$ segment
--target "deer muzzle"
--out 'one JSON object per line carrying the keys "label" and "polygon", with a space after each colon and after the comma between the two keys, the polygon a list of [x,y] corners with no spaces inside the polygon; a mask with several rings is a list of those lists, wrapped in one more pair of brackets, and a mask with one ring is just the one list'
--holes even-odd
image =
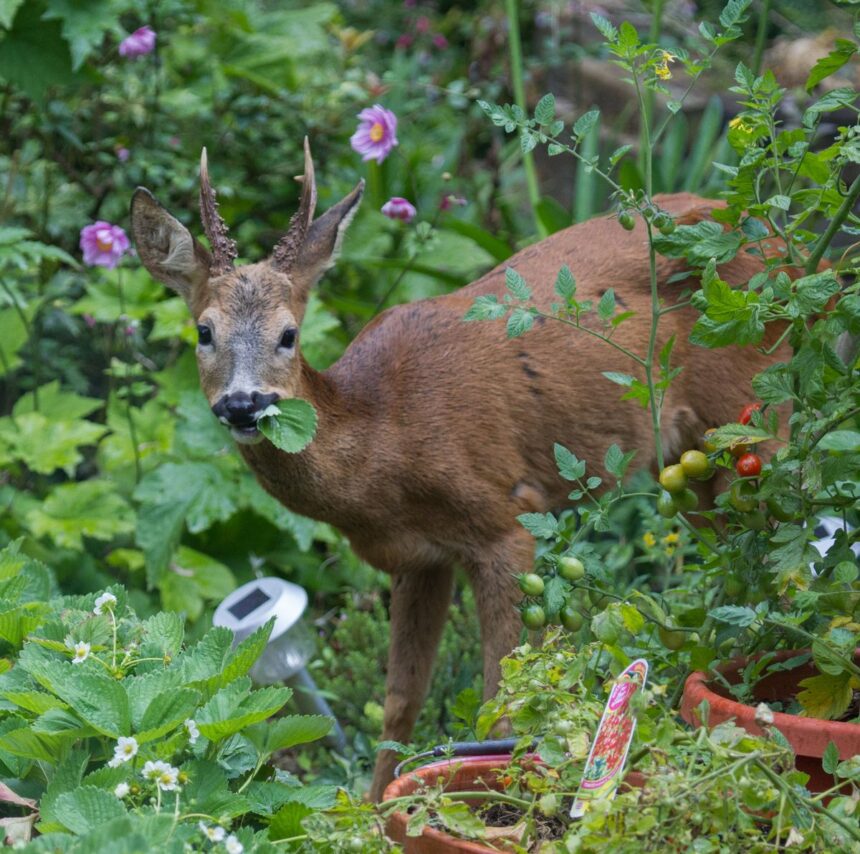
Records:
{"label": "deer muzzle", "polygon": [[243,391],[239,391],[224,395],[211,409],[222,424],[229,427],[234,438],[241,443],[251,443],[257,441],[261,438],[256,426],[256,422],[265,410],[279,399],[279,395],[272,393],[266,393],[255,391],[249,394]]}

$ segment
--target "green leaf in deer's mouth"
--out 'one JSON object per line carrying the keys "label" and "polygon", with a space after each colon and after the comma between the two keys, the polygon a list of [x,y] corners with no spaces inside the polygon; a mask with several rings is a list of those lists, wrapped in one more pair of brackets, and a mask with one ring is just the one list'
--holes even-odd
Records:
{"label": "green leaf in deer's mouth", "polygon": [[300,452],[309,445],[315,434],[317,426],[317,415],[312,405],[304,400],[295,398],[280,401],[267,409],[257,422],[257,428],[278,448],[289,453]]}

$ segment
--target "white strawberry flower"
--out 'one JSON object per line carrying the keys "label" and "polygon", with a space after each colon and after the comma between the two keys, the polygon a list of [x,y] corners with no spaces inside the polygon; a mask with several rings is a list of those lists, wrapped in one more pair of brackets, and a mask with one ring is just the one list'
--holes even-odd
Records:
{"label": "white strawberry flower", "polygon": [[198,739],[200,735],[199,729],[196,723],[193,719],[187,719],[183,722],[189,737],[189,743],[193,745]]}
{"label": "white strawberry flower", "polygon": [[72,664],[80,664],[90,656],[91,646],[88,642],[80,641],[72,643],[72,648],[74,652],[74,655],[72,659]]}
{"label": "white strawberry flower", "polygon": [[113,758],[107,763],[109,767],[117,767],[122,764],[129,761],[137,755],[139,745],[134,737],[119,737],[115,749]]}
{"label": "white strawberry flower", "polygon": [[96,598],[94,605],[93,613],[96,615],[101,615],[106,611],[113,611],[113,609],[117,603],[117,599],[115,595],[109,592],[105,592]]}
{"label": "white strawberry flower", "polygon": [[121,799],[126,797],[130,791],[130,785],[125,782],[120,782],[114,789],[114,794],[116,797]]}
{"label": "white strawberry flower", "polygon": [[172,766],[161,760],[155,761],[147,761],[144,766],[142,773],[143,777],[150,782],[154,782],[159,789],[163,791],[171,791],[178,788],[179,769]]}
{"label": "white strawberry flower", "polygon": [[202,833],[211,841],[216,843],[222,841],[226,835],[226,831],[221,826],[209,826],[201,821],[198,825]]}
{"label": "white strawberry flower", "polygon": [[237,838],[236,836],[231,834],[226,838],[224,843],[228,854],[243,854],[244,848],[242,844]]}

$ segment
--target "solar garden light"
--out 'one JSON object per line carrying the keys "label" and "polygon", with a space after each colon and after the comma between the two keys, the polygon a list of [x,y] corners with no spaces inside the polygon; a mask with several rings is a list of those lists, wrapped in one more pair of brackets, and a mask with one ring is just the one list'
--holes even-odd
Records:
{"label": "solar garden light", "polygon": [[[249,672],[253,682],[266,685],[282,682],[293,689],[295,702],[301,712],[307,714],[318,714],[334,718],[333,713],[305,668],[314,650],[313,638],[301,618],[308,601],[306,590],[297,585],[274,577],[263,577],[242,585],[219,604],[213,618],[213,624],[230,629],[234,635],[235,646],[271,619],[275,620],[267,645]],[[346,738],[336,719],[332,729],[325,739],[327,744],[341,753],[346,749]]]}

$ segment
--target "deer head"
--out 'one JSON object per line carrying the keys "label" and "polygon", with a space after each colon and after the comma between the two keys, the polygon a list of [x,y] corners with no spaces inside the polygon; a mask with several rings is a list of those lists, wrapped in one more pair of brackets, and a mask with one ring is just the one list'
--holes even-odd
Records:
{"label": "deer head", "polygon": [[150,274],[183,297],[191,311],[198,329],[197,359],[202,388],[216,416],[229,427],[237,442],[252,443],[261,440],[255,423],[265,409],[278,400],[296,396],[300,381],[301,363],[299,356],[300,328],[311,288],[337,258],[345,231],[358,208],[365,182],[315,221],[316,188],[309,144],[305,138],[303,187],[299,208],[291,220],[288,230],[265,262],[235,267],[236,245],[218,211],[215,193],[209,181],[206,148],[202,152],[200,170],[200,206],[202,223],[211,251],[207,249],[142,186],[135,191],[131,206],[132,231],[141,260]]}

